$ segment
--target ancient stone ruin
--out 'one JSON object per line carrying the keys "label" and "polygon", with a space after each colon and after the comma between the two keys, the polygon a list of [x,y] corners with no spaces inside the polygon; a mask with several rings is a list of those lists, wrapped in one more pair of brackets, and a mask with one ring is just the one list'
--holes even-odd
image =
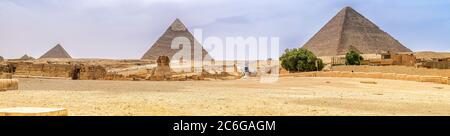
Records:
{"label": "ancient stone ruin", "polygon": [[83,80],[91,80],[102,79],[106,77],[107,73],[106,69],[103,66],[84,64],[78,64],[69,62],[63,63],[45,62],[47,63],[33,62],[28,62],[19,61],[15,62],[9,62],[5,65],[0,65],[0,70],[1,68],[3,74],[13,75],[20,77],[47,77],[60,78],[78,80],[78,79]]}
{"label": "ancient stone ruin", "polygon": [[104,67],[97,65],[86,65],[80,64],[82,65],[77,65],[73,66],[71,71],[70,74],[72,80],[92,80],[103,79],[106,77],[107,73],[106,69]]}
{"label": "ancient stone ruin", "polygon": [[157,67],[153,69],[149,76],[148,75],[147,80],[161,81],[164,80],[171,80],[172,76],[172,71],[170,67],[170,60],[168,56],[159,56],[157,60]]}
{"label": "ancient stone ruin", "polygon": [[351,50],[355,50],[364,54],[378,54],[384,52],[411,52],[411,50],[402,45],[402,44],[387,33],[382,30],[377,26],[369,20],[350,7],[347,7],[343,9],[334,17],[317,33],[302,47],[311,51],[318,56],[333,56],[344,55]]}
{"label": "ancient stone ruin", "polygon": [[9,73],[0,72],[0,79],[12,79],[12,75],[13,74]]}
{"label": "ancient stone ruin", "polygon": [[0,91],[13,90],[18,90],[18,86],[19,82],[17,79],[0,79]]}

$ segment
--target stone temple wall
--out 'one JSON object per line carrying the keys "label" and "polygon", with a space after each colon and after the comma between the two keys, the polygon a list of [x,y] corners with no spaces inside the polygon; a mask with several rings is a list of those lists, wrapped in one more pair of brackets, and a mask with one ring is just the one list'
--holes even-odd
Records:
{"label": "stone temple wall", "polygon": [[0,79],[0,91],[13,90],[18,90],[18,85],[19,81],[16,79]]}
{"label": "stone temple wall", "polygon": [[35,64],[26,62],[24,63],[15,63],[11,65],[15,68],[14,75],[33,76],[53,77],[70,77],[71,75],[72,68],[73,66],[66,64]]}
{"label": "stone temple wall", "polygon": [[104,79],[108,73],[104,67],[97,65],[70,64],[55,64],[43,63],[21,62],[15,62],[13,63],[9,63],[8,65],[4,65],[0,66],[0,69],[7,69],[5,73],[10,73],[14,75],[21,76],[49,77],[66,78],[73,78],[76,73],[76,79],[85,80],[91,80]]}
{"label": "stone temple wall", "polygon": [[105,68],[101,66],[91,65],[87,66],[81,66],[80,75],[80,80],[90,80],[105,79],[107,72]]}

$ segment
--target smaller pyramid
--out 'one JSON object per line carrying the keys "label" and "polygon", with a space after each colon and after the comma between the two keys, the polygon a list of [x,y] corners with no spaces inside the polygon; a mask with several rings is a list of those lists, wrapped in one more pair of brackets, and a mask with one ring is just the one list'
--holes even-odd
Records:
{"label": "smaller pyramid", "polygon": [[51,49],[46,53],[40,57],[40,59],[47,58],[71,58],[71,57],[66,51],[60,44],[57,44],[56,46]]}
{"label": "smaller pyramid", "polygon": [[20,58],[20,60],[31,60],[36,59],[32,57],[27,55],[26,53],[25,55]]}

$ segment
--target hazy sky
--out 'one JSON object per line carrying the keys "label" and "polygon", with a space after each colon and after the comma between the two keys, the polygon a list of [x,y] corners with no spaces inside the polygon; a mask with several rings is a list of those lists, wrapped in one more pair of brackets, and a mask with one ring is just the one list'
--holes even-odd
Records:
{"label": "hazy sky", "polygon": [[25,54],[38,57],[60,42],[73,58],[113,58],[136,59],[142,56],[176,18],[180,18],[191,30],[199,28],[204,30],[203,35],[224,37],[229,36],[267,36],[280,37],[281,49],[300,47],[343,7],[350,6],[371,20],[406,46],[415,51],[431,50],[436,51],[450,51],[450,0],[444,0],[0,0],[0,56],[7,58],[18,58]]}

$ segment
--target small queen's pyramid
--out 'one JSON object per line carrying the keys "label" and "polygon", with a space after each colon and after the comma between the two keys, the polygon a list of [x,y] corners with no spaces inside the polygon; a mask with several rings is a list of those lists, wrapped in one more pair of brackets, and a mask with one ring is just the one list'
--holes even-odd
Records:
{"label": "small queen's pyramid", "polygon": [[33,60],[34,58],[30,56],[29,56],[26,54],[19,59],[21,60]]}
{"label": "small queen's pyramid", "polygon": [[40,59],[47,58],[71,58],[71,57],[66,51],[60,44],[57,44],[56,46],[51,49],[46,53],[40,57]]}

